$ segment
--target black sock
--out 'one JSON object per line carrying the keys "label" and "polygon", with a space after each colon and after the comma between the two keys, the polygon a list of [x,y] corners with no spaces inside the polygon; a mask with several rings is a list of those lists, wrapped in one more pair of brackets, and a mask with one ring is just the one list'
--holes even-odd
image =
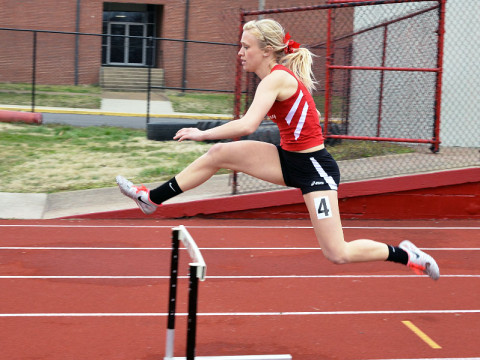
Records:
{"label": "black sock", "polygon": [[160,204],[169,199],[182,193],[183,192],[180,188],[175,178],[175,177],[158,187],[150,191],[150,200],[156,204]]}
{"label": "black sock", "polygon": [[389,245],[387,245],[389,250],[389,254],[387,259],[386,260],[386,261],[390,261],[407,265],[408,261],[408,254],[403,249]]}

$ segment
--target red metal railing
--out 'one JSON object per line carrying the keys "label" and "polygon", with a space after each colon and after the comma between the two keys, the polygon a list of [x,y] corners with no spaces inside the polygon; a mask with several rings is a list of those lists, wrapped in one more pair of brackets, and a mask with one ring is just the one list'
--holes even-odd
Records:
{"label": "red metal railing", "polygon": [[[432,152],[438,152],[440,145],[440,108],[442,92],[443,49],[444,43],[445,9],[446,0],[329,0],[327,4],[266,10],[242,11],[240,15],[239,39],[243,30],[243,25],[247,20],[263,15],[275,17],[282,14],[282,20],[288,23],[290,17],[285,17],[286,13],[292,13],[291,19],[297,19],[310,13],[315,15],[315,22],[327,27],[323,37],[310,37],[310,42],[306,46],[315,51],[324,51],[325,66],[316,70],[320,76],[324,76],[324,88],[319,90],[316,95],[324,94],[324,133],[326,138],[338,139],[430,144]],[[420,32],[428,31],[429,52],[425,54],[415,53],[404,55],[399,49],[395,50],[394,57],[400,56],[399,61],[387,57],[389,45],[396,36],[398,41],[399,36],[395,27],[402,26],[403,20],[409,28],[410,22],[419,25]],[[374,16],[360,29],[355,29],[356,13],[352,9],[366,8],[364,13],[383,5],[409,3],[420,5],[410,7],[410,11],[389,14],[383,21]],[[254,80],[242,85],[243,74],[239,60],[236,68],[235,97],[235,117],[239,118],[241,114],[242,90],[246,93],[245,100],[246,106],[253,95],[256,84]],[[375,33],[373,43],[366,44],[376,52],[374,63],[367,62],[364,67],[361,58],[352,58],[352,51],[356,46],[354,38],[368,37]],[[367,103],[362,96],[364,90],[363,85],[352,80],[355,70],[363,77],[366,72],[379,72],[379,76],[374,75],[375,82],[373,88],[370,83],[366,88],[369,93],[371,103]],[[416,98],[412,89],[402,93],[402,82],[409,81],[410,76],[391,76],[392,72],[411,73],[419,94],[425,93],[425,97]],[[407,117],[401,112],[406,108],[422,107],[419,112],[413,111]],[[236,193],[237,177],[234,173],[232,193]],[[407,127],[414,124],[419,127],[403,131],[403,126]],[[402,46],[409,46],[408,40],[402,38]],[[392,8],[384,7],[380,10],[386,13]],[[392,79],[394,90],[399,93],[392,93]],[[290,25],[299,23],[293,20]],[[341,110],[337,107],[341,101]],[[320,10],[323,16],[318,16]],[[345,74],[343,78],[338,74]],[[434,75],[428,76],[421,73]]]}
{"label": "red metal railing", "polygon": [[[386,141],[397,142],[424,143],[432,143],[431,152],[438,152],[440,144],[440,110],[442,87],[443,52],[444,42],[445,8],[446,0],[435,0],[439,3],[434,6],[382,24],[366,29],[361,32],[370,31],[376,28],[382,27],[384,32],[383,36],[382,51],[382,66],[355,66],[337,65],[333,64],[334,54],[334,42],[349,36],[352,37],[359,34],[360,32],[353,33],[337,39],[332,39],[335,18],[334,17],[335,6],[328,9],[326,53],[325,98],[325,105],[324,124],[325,134],[327,138],[333,138],[359,140]],[[385,71],[429,72],[436,72],[436,78],[435,103],[434,131],[431,139],[407,138],[381,137],[380,134],[382,118],[384,78]],[[350,71],[354,70],[381,71],[379,90],[377,126],[376,137],[368,136],[334,135],[329,133],[330,109],[332,101],[332,70],[341,70]],[[404,20],[410,17],[417,16],[425,12],[439,8],[438,37],[437,66],[433,68],[385,67],[386,47],[388,39],[388,26],[398,21]],[[329,4],[334,5],[344,5],[349,4],[353,6],[369,5],[372,1],[360,0],[329,0]],[[408,1],[397,0],[398,3],[412,1]]]}

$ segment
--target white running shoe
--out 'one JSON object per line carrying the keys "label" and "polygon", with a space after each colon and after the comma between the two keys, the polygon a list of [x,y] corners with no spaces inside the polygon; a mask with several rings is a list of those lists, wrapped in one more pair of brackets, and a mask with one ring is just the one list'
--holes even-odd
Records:
{"label": "white running shoe", "polygon": [[141,186],[137,186],[123,177],[117,175],[116,180],[121,192],[128,197],[134,200],[139,207],[142,211],[144,213],[148,215],[156,211],[158,205],[152,202],[149,196],[150,190],[143,185]]}
{"label": "white running shoe", "polygon": [[418,274],[426,274],[434,280],[438,280],[440,276],[439,268],[435,260],[429,255],[417,248],[414,244],[407,240],[403,240],[399,245],[400,248],[407,252],[409,258],[407,265],[409,267]]}

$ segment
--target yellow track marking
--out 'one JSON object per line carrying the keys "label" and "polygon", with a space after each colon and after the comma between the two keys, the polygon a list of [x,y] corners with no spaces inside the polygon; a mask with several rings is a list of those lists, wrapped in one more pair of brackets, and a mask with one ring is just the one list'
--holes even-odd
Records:
{"label": "yellow track marking", "polygon": [[406,326],[414,333],[430,346],[431,348],[436,349],[441,349],[441,346],[440,346],[427,335],[410,321],[402,321],[402,323]]}

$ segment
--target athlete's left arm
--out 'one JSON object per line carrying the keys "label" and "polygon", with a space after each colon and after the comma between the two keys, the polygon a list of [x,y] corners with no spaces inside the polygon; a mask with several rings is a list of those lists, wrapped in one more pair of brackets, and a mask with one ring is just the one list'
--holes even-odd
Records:
{"label": "athlete's left arm", "polygon": [[253,102],[244,116],[237,120],[230,121],[223,125],[203,131],[195,128],[187,128],[179,130],[174,138],[180,141],[189,139],[199,141],[223,139],[230,139],[245,136],[251,134],[257,129],[277,98],[282,85],[282,78],[273,72],[265,77],[259,84],[256,91]]}

